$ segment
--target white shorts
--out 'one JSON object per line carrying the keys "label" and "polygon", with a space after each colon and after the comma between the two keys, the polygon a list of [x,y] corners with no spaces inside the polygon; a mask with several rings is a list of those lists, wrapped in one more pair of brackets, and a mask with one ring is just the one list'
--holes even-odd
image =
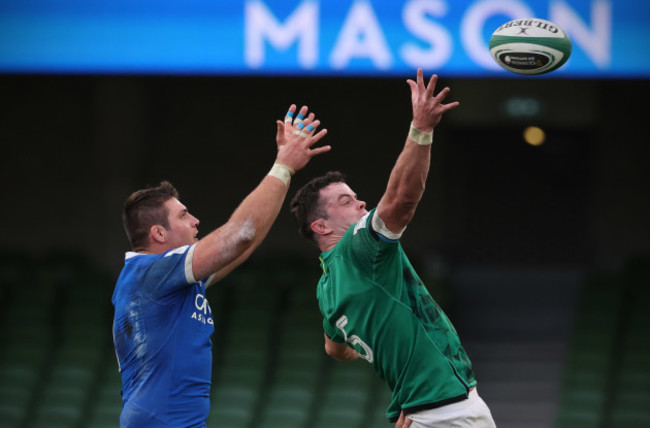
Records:
{"label": "white shorts", "polygon": [[470,391],[467,399],[462,401],[436,408],[416,412],[406,416],[413,421],[409,428],[497,428],[492,416],[490,410],[474,388]]}

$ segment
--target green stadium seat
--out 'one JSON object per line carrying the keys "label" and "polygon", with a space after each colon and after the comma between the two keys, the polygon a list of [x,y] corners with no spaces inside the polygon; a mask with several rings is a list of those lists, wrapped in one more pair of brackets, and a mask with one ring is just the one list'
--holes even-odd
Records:
{"label": "green stadium seat", "polygon": [[597,412],[595,413],[589,410],[570,409],[564,408],[559,411],[556,421],[555,428],[601,428],[602,424],[603,416],[602,412]]}
{"label": "green stadium seat", "polygon": [[328,428],[332,427],[341,428],[361,428],[365,422],[364,418],[366,415],[364,409],[338,408],[331,408],[333,409],[328,409],[321,412],[313,428]]}
{"label": "green stadium seat", "polygon": [[280,409],[274,409],[264,414],[259,425],[255,428],[302,428],[307,425],[308,417],[308,410],[282,408]]}
{"label": "green stadium seat", "polygon": [[122,402],[120,393],[121,387],[121,379],[115,361],[111,359],[108,363],[103,365],[101,378],[96,381],[96,398],[91,401],[89,413],[88,428],[99,428],[118,427],[122,406]]}
{"label": "green stadium seat", "polygon": [[386,416],[386,411],[392,399],[392,394],[389,388],[378,378],[378,377],[372,380],[371,390],[375,392],[371,397],[371,405],[367,416],[368,422],[366,426],[368,428],[383,427],[390,427],[389,422]]}
{"label": "green stadium seat", "polygon": [[647,409],[645,410],[623,411],[614,411],[611,417],[611,421],[608,428],[646,428],[650,427],[650,413]]}
{"label": "green stadium seat", "polygon": [[35,411],[33,418],[32,426],[37,427],[66,427],[73,428],[79,424],[81,420],[83,409],[83,398],[68,389],[67,390],[53,391],[56,394],[46,394],[39,403]]}
{"label": "green stadium seat", "polygon": [[31,391],[23,388],[12,388],[2,385],[0,388],[0,426],[5,427],[19,427],[27,417],[27,412],[32,393]]}
{"label": "green stadium seat", "polygon": [[212,425],[208,424],[208,426],[229,426],[234,428],[239,427],[245,427],[252,419],[254,415],[254,411],[259,399],[259,387],[240,386],[230,385],[219,386],[212,392],[211,409],[208,421],[213,421]]}
{"label": "green stadium seat", "polygon": [[622,296],[619,277],[601,276],[589,280],[585,284],[574,323],[574,333],[566,360],[565,371],[560,393],[560,404],[556,419],[556,428],[575,427],[602,427],[607,417],[606,411],[610,388],[610,382],[617,340],[617,332]]}
{"label": "green stadium seat", "polygon": [[0,421],[5,421],[0,424],[0,426],[17,426],[27,419],[29,406],[33,396],[37,391],[39,379],[42,373],[39,365],[34,365],[30,361],[26,362],[8,361],[4,360],[0,365]]}
{"label": "green stadium seat", "polygon": [[246,410],[239,408],[226,408],[219,407],[211,412],[207,422],[207,427],[234,428],[249,428],[254,413],[247,409]]}

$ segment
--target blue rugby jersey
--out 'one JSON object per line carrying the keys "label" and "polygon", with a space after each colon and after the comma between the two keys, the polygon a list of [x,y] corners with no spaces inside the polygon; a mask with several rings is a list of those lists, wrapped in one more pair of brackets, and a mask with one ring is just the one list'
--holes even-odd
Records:
{"label": "blue rugby jersey", "polygon": [[209,411],[209,395],[211,383],[212,345],[210,337],[214,330],[212,312],[205,296],[205,285],[209,279],[195,281],[192,271],[192,262],[195,245],[170,250],[163,254],[148,255],[131,252],[127,253],[124,267],[118,279],[112,299],[115,310],[113,326],[113,336],[122,382],[123,410],[119,422],[122,428],[177,427],[204,427]]}

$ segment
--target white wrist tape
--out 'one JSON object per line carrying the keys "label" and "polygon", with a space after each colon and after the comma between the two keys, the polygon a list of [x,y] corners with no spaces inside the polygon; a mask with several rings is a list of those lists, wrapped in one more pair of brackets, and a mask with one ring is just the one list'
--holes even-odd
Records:
{"label": "white wrist tape", "polygon": [[275,177],[281,180],[288,186],[292,175],[295,171],[291,168],[283,164],[275,162],[268,174],[269,175]]}
{"label": "white wrist tape", "polygon": [[421,131],[413,126],[413,124],[411,121],[408,137],[415,142],[420,145],[431,145],[433,140],[433,130],[428,132]]}

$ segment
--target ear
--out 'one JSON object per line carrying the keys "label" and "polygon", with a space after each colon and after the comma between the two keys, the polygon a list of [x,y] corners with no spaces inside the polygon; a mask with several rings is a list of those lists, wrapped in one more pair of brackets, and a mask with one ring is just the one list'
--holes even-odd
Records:
{"label": "ear", "polygon": [[167,239],[167,232],[165,228],[163,226],[159,225],[155,225],[151,227],[149,235],[151,242],[158,243],[165,243]]}
{"label": "ear", "polygon": [[324,219],[318,219],[311,223],[310,227],[313,232],[317,235],[325,235],[330,234],[332,230],[327,226]]}

